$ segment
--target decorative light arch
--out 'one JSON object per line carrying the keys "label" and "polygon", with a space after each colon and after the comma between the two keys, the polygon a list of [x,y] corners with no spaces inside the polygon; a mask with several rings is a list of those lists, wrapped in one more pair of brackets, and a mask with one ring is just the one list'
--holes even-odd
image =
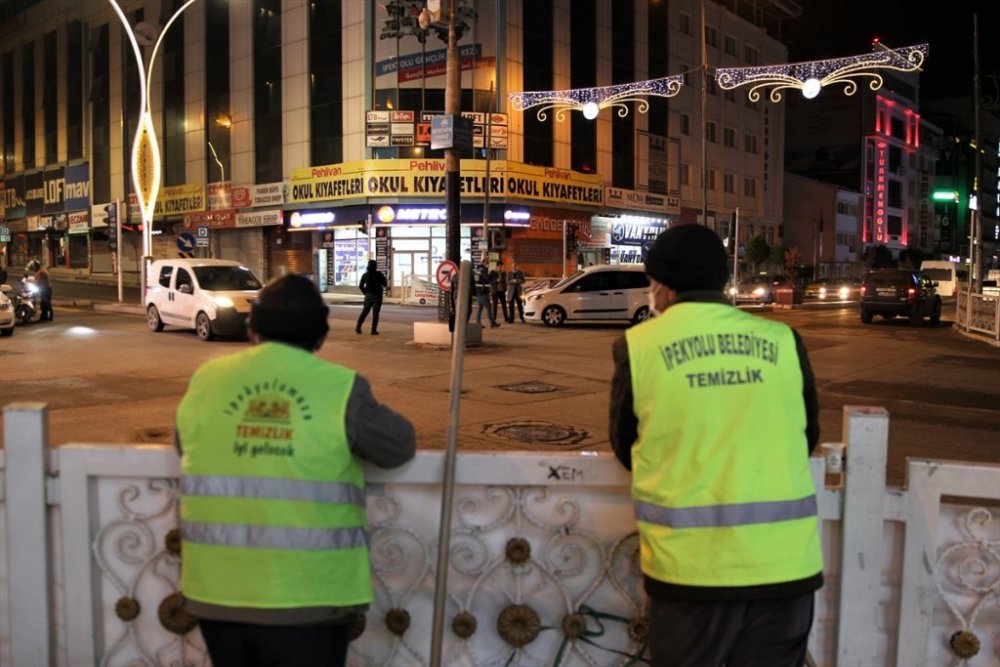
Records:
{"label": "decorative light arch", "polygon": [[554,110],[555,121],[563,122],[567,111],[580,110],[588,119],[595,120],[601,109],[615,107],[619,116],[624,117],[628,115],[629,109],[626,103],[637,102],[636,112],[645,113],[649,106],[647,95],[668,98],[678,94],[683,84],[683,74],[631,83],[600,87],[552,91],[513,92],[508,95],[513,110],[524,111],[538,107],[536,114],[539,120],[546,121],[548,110]]}
{"label": "decorative light arch", "polygon": [[770,87],[769,100],[776,103],[781,100],[781,90],[791,88],[801,90],[804,96],[811,99],[817,95],[823,87],[835,84],[843,84],[845,95],[852,95],[857,91],[859,78],[870,77],[869,88],[877,91],[885,82],[877,70],[886,69],[907,72],[919,71],[928,53],[928,43],[894,49],[884,48],[871,53],[841,58],[780,65],[716,69],[716,80],[720,88],[727,90],[749,85],[748,99],[754,103],[760,100],[760,90]]}

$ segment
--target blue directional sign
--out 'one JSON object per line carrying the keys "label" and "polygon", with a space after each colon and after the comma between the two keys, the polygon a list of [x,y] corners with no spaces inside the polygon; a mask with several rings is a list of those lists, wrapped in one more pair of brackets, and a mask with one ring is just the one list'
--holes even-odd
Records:
{"label": "blue directional sign", "polygon": [[196,244],[196,239],[190,232],[180,232],[177,237],[177,246],[180,252],[186,252],[188,253],[193,252]]}

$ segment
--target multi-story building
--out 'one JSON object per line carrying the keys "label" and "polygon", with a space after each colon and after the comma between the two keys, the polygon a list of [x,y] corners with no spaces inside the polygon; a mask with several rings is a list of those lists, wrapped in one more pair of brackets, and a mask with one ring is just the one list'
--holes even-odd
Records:
{"label": "multi-story building", "polygon": [[798,249],[801,261],[807,269],[807,275],[818,277],[858,277],[861,272],[861,243],[860,234],[863,208],[860,193],[835,185],[788,173],[786,177],[784,209],[785,219],[797,222],[785,226],[783,240],[785,246]]}
{"label": "multi-story building", "polygon": [[[786,167],[789,172],[861,193],[860,242],[864,249],[883,244],[896,255],[907,249],[930,251],[932,213],[926,207],[930,194],[927,185],[933,178],[939,130],[920,118],[916,76],[885,76],[885,87],[875,92],[861,85],[855,95],[847,96],[835,89],[813,101],[792,95],[788,99],[788,114]],[[785,218],[786,227],[801,225],[810,228],[814,221]]]}
{"label": "multi-story building", "polygon": [[[368,257],[376,258],[398,289],[415,278],[431,279],[446,250],[443,151],[431,148],[430,125],[445,108],[446,32],[441,26],[419,27],[420,0],[270,0],[194,2],[170,23],[177,2],[146,0],[123,6],[149,74],[147,103],[162,160],[162,182],[152,228],[152,257],[205,254],[242,260],[266,277],[293,271],[313,274],[323,289],[353,289]],[[669,224],[700,220],[716,226],[741,208],[741,237],[762,234],[774,243],[781,216],[784,121],[781,105],[747,103],[743,94],[719,91],[710,76],[702,94],[702,68],[785,61],[787,51],[761,27],[713,2],[705,3],[703,31],[700,3],[590,0],[458,0],[461,108],[474,119],[474,148],[462,150],[461,256],[471,257],[484,247],[508,264],[515,259],[532,275],[560,275],[590,262],[641,262],[641,245]],[[28,0],[0,9],[0,175],[4,188],[0,248],[15,267],[33,257],[79,273],[136,275],[145,251],[132,179],[132,144],[140,114],[141,79],[134,49],[110,3],[67,0]],[[576,113],[513,111],[507,103],[509,92],[618,85],[682,72],[689,84],[673,99],[651,98],[648,112],[606,110],[593,122]]]}

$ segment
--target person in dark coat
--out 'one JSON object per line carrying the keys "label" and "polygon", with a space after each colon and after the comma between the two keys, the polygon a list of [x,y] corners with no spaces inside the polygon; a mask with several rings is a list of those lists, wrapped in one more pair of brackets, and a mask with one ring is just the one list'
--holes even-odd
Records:
{"label": "person in dark coat", "polygon": [[367,265],[367,269],[360,279],[359,288],[364,295],[364,302],[362,311],[357,321],[355,330],[358,335],[362,333],[362,326],[368,314],[372,311],[371,335],[378,335],[378,322],[384,294],[387,286],[387,280],[384,274],[376,269],[377,265],[376,260],[370,260]]}

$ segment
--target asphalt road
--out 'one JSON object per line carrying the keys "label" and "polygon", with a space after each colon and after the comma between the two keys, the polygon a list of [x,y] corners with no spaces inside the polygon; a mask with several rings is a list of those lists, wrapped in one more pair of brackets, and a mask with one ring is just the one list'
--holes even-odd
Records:
{"label": "asphalt road", "polygon": [[[804,337],[820,387],[822,441],[841,441],[843,405],[884,406],[890,413],[889,483],[902,483],[905,457],[1000,462],[1000,350],[953,331],[948,310],[940,327],[911,327],[902,320],[862,326],[855,304],[762,313],[795,326]],[[173,435],[173,414],[192,371],[204,360],[248,345],[244,340],[199,341],[191,332],[169,329],[157,335],[149,332],[141,316],[65,304],[69,290],[56,285],[56,321],[19,327],[13,337],[0,339],[0,406],[16,401],[42,401],[50,407],[50,443],[170,443]],[[573,325],[560,328],[505,323],[500,329],[484,331],[484,344],[465,353],[458,447],[467,450],[607,450],[607,401],[612,369],[610,349],[613,339],[624,331],[624,325]],[[389,305],[383,307],[381,336],[357,335],[352,331],[359,305],[332,305],[331,336],[319,355],[357,369],[371,381],[377,397],[413,420],[421,448],[443,448],[446,442],[451,376],[451,351],[412,343],[413,320],[434,320],[435,309]]]}

